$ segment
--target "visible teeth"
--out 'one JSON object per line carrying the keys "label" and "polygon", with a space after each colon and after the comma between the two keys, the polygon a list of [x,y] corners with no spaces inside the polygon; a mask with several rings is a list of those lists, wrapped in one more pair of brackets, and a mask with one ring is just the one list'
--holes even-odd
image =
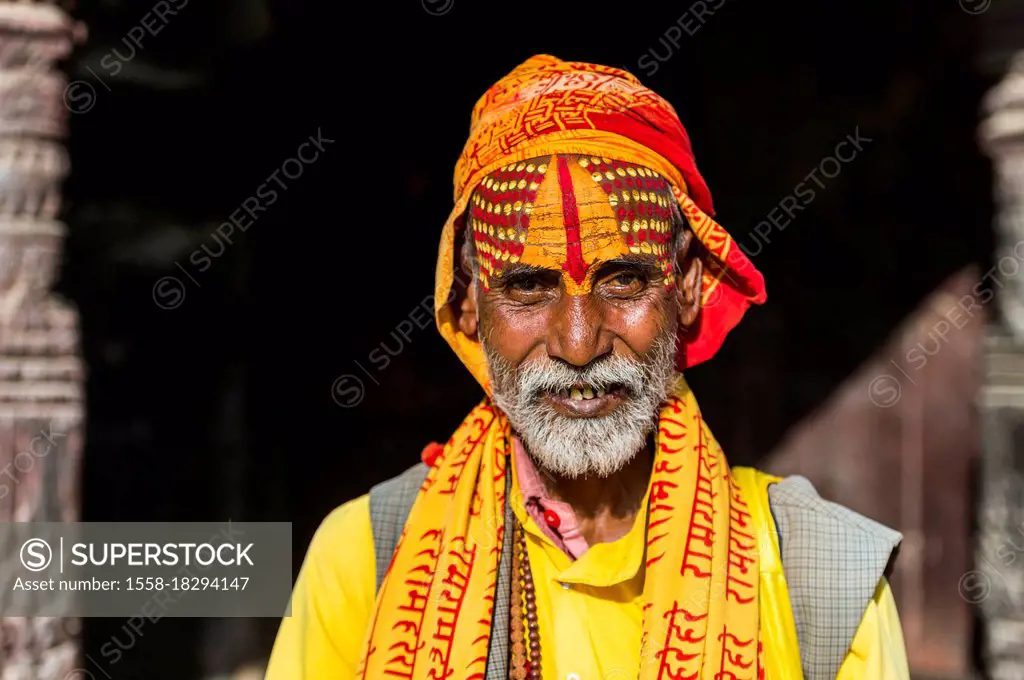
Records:
{"label": "visible teeth", "polygon": [[588,400],[605,396],[606,392],[604,389],[591,387],[592,386],[585,386],[581,388],[571,388],[567,393],[570,399],[575,400]]}

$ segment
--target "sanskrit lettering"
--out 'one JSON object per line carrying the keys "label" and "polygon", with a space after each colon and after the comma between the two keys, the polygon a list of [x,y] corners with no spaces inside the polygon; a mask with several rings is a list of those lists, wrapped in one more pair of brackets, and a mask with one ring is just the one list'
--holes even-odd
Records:
{"label": "sanskrit lettering", "polygon": [[731,475],[727,477],[731,495],[728,553],[726,580],[726,597],[741,603],[751,603],[757,595],[756,587],[759,576],[757,569],[757,540],[752,529],[748,528],[746,520],[750,518],[747,504]]}
{"label": "sanskrit lettering", "polygon": [[723,626],[722,632],[717,639],[722,643],[721,666],[721,671],[714,676],[716,680],[752,680],[756,675],[754,664],[756,660],[756,648],[753,643],[755,639],[742,640],[727,631],[727,627]]}
{"label": "sanskrit lettering", "polygon": [[693,676],[685,675],[687,665],[691,666],[699,673],[700,664],[699,659],[702,653],[705,635],[698,632],[698,628],[704,624],[707,614],[693,615],[679,606],[678,601],[674,601],[671,609],[663,615],[667,624],[667,632],[664,645],[655,655],[660,662],[658,677],[677,678],[696,677],[696,672]]}
{"label": "sanskrit lettering", "polygon": [[445,575],[441,581],[441,593],[437,608],[436,626],[431,637],[429,676],[438,680],[449,677],[455,672],[451,667],[451,656],[452,644],[455,638],[456,626],[462,609],[477,553],[477,546],[469,547],[464,537],[456,537],[450,543],[445,557],[446,567],[443,571]]}
{"label": "sanskrit lettering", "polygon": [[707,448],[704,442],[704,428],[698,428],[698,442],[695,448],[698,457],[697,464],[697,479],[688,533],[686,538],[681,571],[684,575],[688,571],[700,578],[710,577],[712,560],[711,548],[714,538],[714,524],[713,519],[715,494],[709,468],[707,464]]}

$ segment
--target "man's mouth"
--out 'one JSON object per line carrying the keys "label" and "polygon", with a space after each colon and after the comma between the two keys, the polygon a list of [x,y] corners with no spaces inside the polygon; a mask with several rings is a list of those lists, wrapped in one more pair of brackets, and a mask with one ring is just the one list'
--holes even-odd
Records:
{"label": "man's mouth", "polygon": [[623,402],[627,397],[627,390],[621,385],[611,385],[606,388],[602,388],[581,383],[561,390],[544,392],[544,397],[560,415],[572,417],[598,417],[606,415]]}

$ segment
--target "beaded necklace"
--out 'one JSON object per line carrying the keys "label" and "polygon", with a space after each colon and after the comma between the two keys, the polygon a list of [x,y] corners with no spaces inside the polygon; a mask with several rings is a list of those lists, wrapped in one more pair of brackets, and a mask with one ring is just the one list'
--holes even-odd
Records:
{"label": "beaded necklace", "polygon": [[509,677],[513,680],[541,680],[541,656],[535,588],[528,557],[525,532],[520,522],[516,520],[514,528],[513,573],[510,613],[512,652]]}

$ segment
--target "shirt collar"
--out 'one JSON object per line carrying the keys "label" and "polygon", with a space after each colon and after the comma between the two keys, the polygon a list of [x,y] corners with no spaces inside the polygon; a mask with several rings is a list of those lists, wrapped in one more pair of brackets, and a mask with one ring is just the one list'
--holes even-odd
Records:
{"label": "shirt collar", "polygon": [[[548,557],[562,570],[558,578],[562,582],[601,587],[612,586],[631,579],[637,575],[643,563],[645,552],[646,523],[650,484],[630,531],[616,541],[588,546],[581,535],[579,539],[584,547],[574,562],[566,551],[566,543],[572,543],[572,532],[578,533],[578,521],[570,504],[551,499],[544,486],[541,474],[517,438],[513,438],[512,473],[512,494],[513,510],[527,532],[540,540]],[[541,506],[558,512],[561,522],[559,529],[563,536],[563,541],[543,523],[542,510],[532,511],[528,508],[530,498],[537,499]]]}

